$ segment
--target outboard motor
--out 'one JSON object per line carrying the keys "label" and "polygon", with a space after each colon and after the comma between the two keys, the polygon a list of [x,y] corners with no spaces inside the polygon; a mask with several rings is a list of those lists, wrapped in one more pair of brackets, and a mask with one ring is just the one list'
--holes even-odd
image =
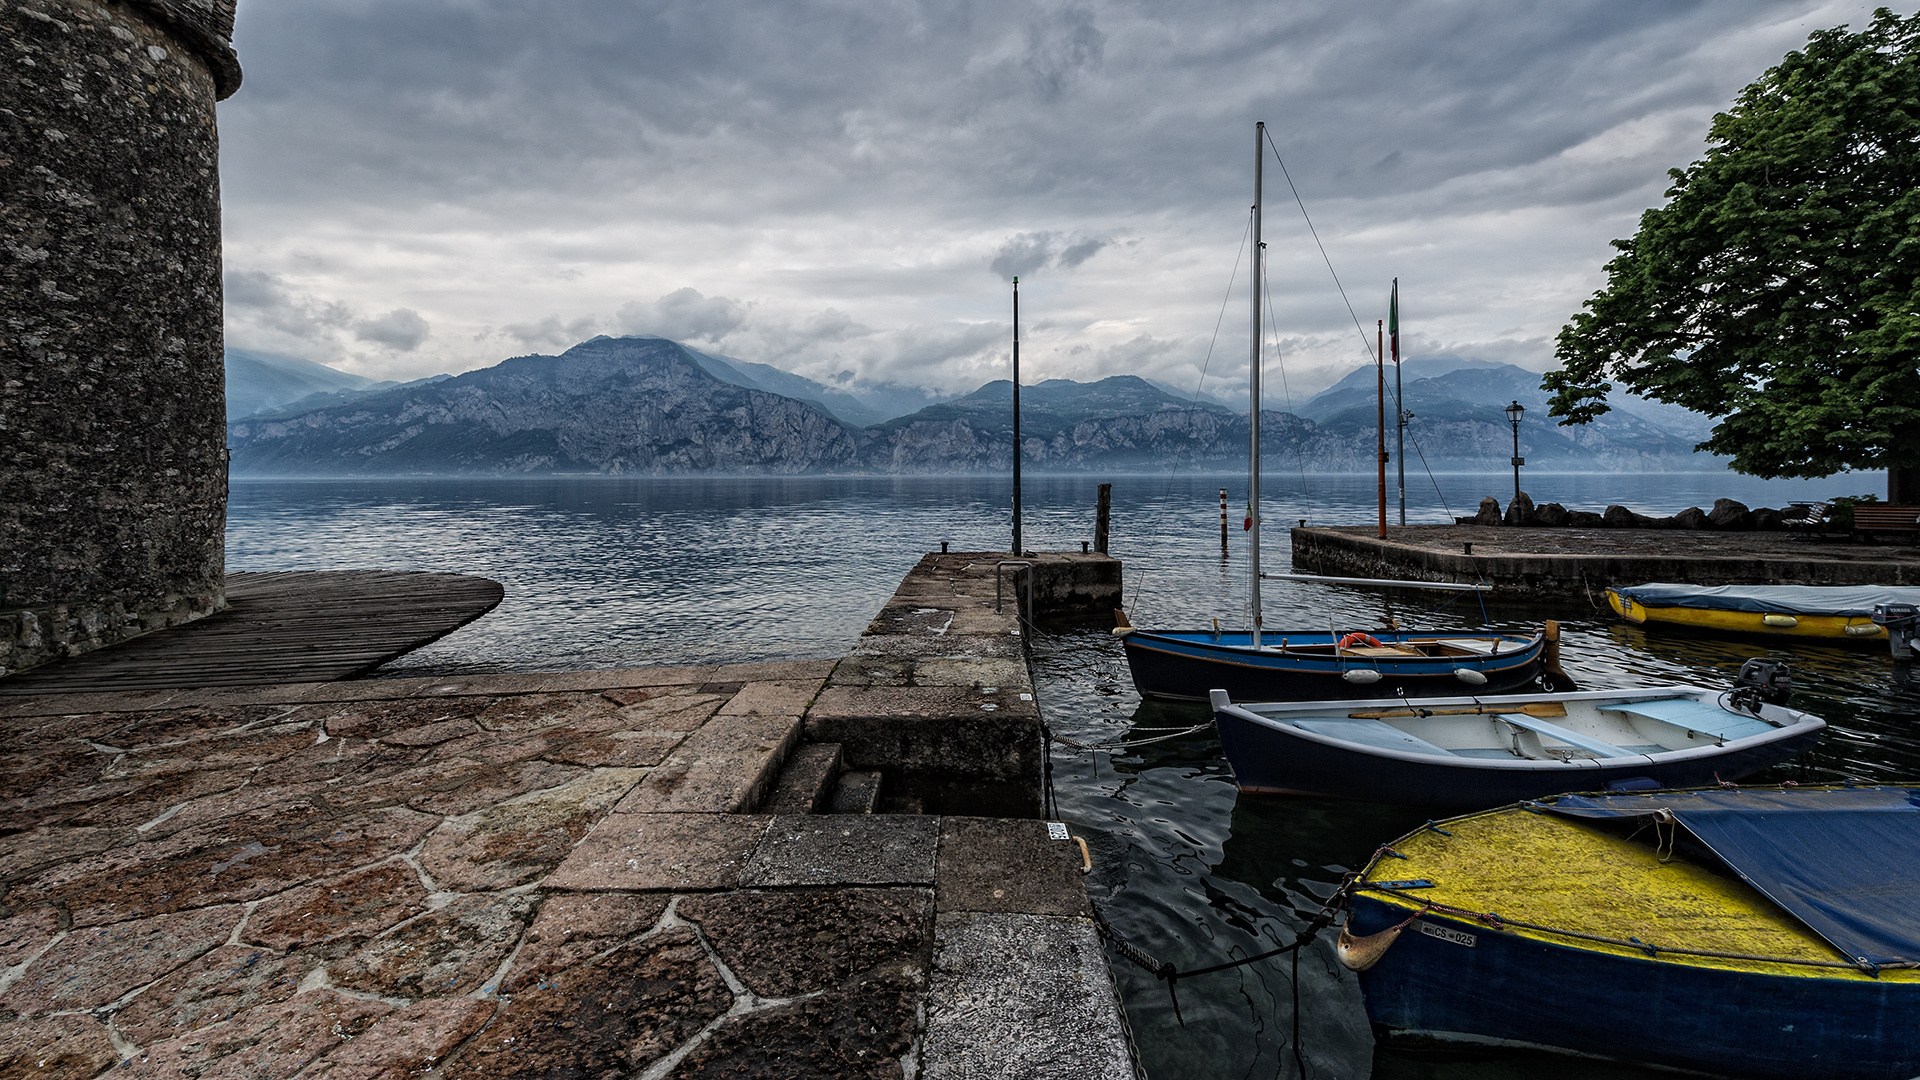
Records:
{"label": "outboard motor", "polygon": [[1893,656],[1897,660],[1913,659],[1916,648],[1920,648],[1920,606],[1902,603],[1876,604],[1870,617],[1872,622],[1886,628]]}
{"label": "outboard motor", "polygon": [[1789,665],[1782,661],[1756,658],[1745,661],[1736,678],[1736,685],[1730,696],[1732,703],[1757,715],[1759,704],[1784,705],[1791,695],[1791,673]]}

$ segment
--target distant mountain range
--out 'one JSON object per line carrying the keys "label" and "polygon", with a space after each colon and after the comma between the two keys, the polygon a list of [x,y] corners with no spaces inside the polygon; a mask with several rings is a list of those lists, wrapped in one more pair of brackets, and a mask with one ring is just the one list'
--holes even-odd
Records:
{"label": "distant mountain range", "polygon": [[[658,337],[599,337],[554,356],[522,356],[485,369],[405,384],[378,384],[316,365],[336,380],[301,367],[274,383],[253,367],[261,355],[229,352],[229,385],[240,375],[251,402],[279,398],[264,410],[238,416],[230,398],[229,440],[236,475],[839,473],[911,474],[1007,471],[1011,466],[1011,383],[1000,379],[962,397],[888,417],[882,404],[765,365],[715,357]],[[1410,362],[1402,372],[1414,448],[1434,470],[1505,469],[1513,436],[1502,410],[1515,399],[1528,409],[1521,445],[1530,467],[1572,470],[1705,468],[1714,460],[1691,452],[1709,421],[1683,410],[1628,399],[1586,428],[1561,428],[1548,419],[1538,374],[1510,365],[1445,359]],[[1243,414],[1208,400],[1194,401],[1138,376],[1115,376],[1091,384],[1056,379],[1021,388],[1025,466],[1034,471],[1159,471],[1171,467],[1231,470],[1245,467],[1247,423]],[[1371,471],[1375,452],[1374,372],[1353,373],[1291,413],[1263,410],[1262,446],[1275,468],[1321,472]]]}

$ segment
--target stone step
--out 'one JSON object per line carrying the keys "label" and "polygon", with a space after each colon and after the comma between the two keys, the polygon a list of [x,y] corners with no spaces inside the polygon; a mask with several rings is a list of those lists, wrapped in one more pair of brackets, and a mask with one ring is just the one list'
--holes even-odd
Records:
{"label": "stone step", "polygon": [[882,773],[877,770],[851,770],[841,775],[832,796],[831,814],[873,814],[878,807],[882,785]]}
{"label": "stone step", "polygon": [[819,812],[828,802],[842,771],[842,751],[838,743],[803,743],[792,752],[780,774],[762,812],[772,814],[809,814]]}

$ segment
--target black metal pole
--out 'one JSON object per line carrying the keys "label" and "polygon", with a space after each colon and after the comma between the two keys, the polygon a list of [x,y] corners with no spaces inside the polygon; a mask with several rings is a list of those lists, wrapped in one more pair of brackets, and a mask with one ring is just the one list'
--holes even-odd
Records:
{"label": "black metal pole", "polygon": [[1513,452],[1512,463],[1514,475],[1514,496],[1517,501],[1520,494],[1520,477],[1519,470],[1522,460],[1518,452],[1518,429],[1520,421],[1516,419],[1512,421],[1513,435]]}
{"label": "black metal pole", "polygon": [[1018,279],[1016,275],[1013,280],[1012,402],[1013,422],[1012,551],[1017,556],[1023,551],[1022,530],[1021,478],[1022,447],[1020,425],[1019,391],[1020,385],[1019,360],[1019,328]]}

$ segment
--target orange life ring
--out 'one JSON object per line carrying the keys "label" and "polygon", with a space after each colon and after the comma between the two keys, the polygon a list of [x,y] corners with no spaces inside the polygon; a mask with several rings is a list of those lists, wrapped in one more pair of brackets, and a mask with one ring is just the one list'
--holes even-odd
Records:
{"label": "orange life ring", "polygon": [[1363,632],[1352,632],[1339,639],[1338,647],[1344,649],[1363,644],[1370,647],[1381,647],[1381,642],[1376,638]]}

